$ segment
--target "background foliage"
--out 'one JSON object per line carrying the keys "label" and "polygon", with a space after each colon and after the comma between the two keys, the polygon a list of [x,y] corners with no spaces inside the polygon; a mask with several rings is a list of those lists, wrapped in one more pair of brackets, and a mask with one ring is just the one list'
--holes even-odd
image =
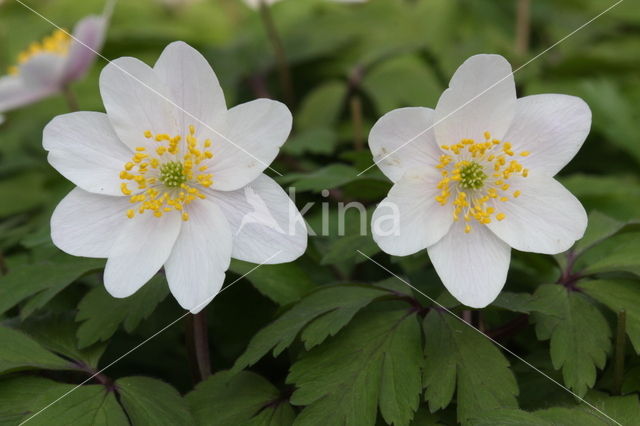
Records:
{"label": "background foliage", "polygon": [[[326,200],[330,205],[329,235],[311,237],[308,253],[293,264],[261,267],[218,296],[207,309],[214,376],[195,384],[183,321],[175,324],[31,420],[28,424],[243,425],[413,425],[456,424],[599,425],[612,423],[525,364],[524,359],[624,425],[640,424],[640,143],[637,124],[640,99],[640,7],[628,0],[515,74],[519,95],[555,92],[583,96],[593,111],[593,129],[582,151],[561,174],[561,180],[591,212],[587,235],[569,252],[555,257],[515,252],[504,293],[487,309],[467,313],[446,293],[424,252],[404,259],[381,254],[369,235],[360,235],[357,213],[354,209],[344,237],[338,237],[338,203],[359,199],[372,209],[391,185],[375,167],[360,177],[356,174],[372,163],[365,137],[378,116],[401,106],[434,106],[450,75],[463,60],[474,53],[501,53],[516,68],[612,4],[601,0],[533,0],[529,48],[516,48],[516,0],[374,0],[364,5],[343,5],[317,0],[286,0],[272,7],[293,70],[295,131],[273,167],[282,172],[281,185],[297,187],[297,205]],[[55,97],[8,115],[0,131],[0,425],[15,425],[55,400],[183,314],[160,275],[129,299],[112,299],[100,283],[104,261],[69,257],[53,247],[47,223],[54,206],[73,186],[48,166],[41,145],[41,129],[54,116],[68,111],[62,98]],[[261,96],[281,98],[272,52],[258,15],[236,0],[169,1],[136,0],[118,2],[103,54],[109,58],[132,55],[152,64],[167,43],[181,38],[205,54],[217,72],[231,106]],[[51,26],[16,2],[0,4],[0,70],[10,66],[19,51],[51,31]],[[34,0],[28,4],[58,24],[69,27],[82,16],[102,10],[102,1]],[[515,358],[355,251],[359,249],[426,294],[445,305],[522,358]],[[104,62],[98,62],[88,77],[74,86],[83,110],[103,110],[96,81]],[[319,203],[305,215],[311,227],[319,233],[322,223]],[[254,266],[234,261],[226,283],[232,282]],[[619,312],[625,311],[627,344],[619,333]]]}

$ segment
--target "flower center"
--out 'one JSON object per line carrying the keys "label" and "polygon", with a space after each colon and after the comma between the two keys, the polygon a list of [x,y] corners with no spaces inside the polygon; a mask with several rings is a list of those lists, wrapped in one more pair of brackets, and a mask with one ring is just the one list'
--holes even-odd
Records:
{"label": "flower center", "polygon": [[130,197],[130,202],[138,206],[127,211],[127,216],[131,218],[150,210],[156,218],[173,211],[181,212],[184,221],[190,219],[184,208],[198,198],[204,199],[205,195],[199,190],[213,185],[212,174],[207,172],[209,166],[206,161],[214,157],[210,150],[212,143],[210,139],[200,142],[195,136],[195,126],[189,126],[189,133],[184,139],[179,135],[171,137],[166,134],[154,134],[148,130],[143,133],[147,139],[152,139],[157,143],[155,149],[143,146],[137,148],[131,160],[125,164],[120,174],[122,194]]}
{"label": "flower center", "polygon": [[[507,202],[511,197],[516,198],[522,194],[520,190],[510,191],[511,185],[510,180],[518,177],[527,178],[529,171],[520,162],[513,158],[517,154],[513,151],[510,143],[491,138],[490,132],[484,132],[485,142],[476,142],[471,139],[464,139],[454,145],[444,145],[440,147],[448,154],[441,155],[439,164],[435,167],[440,171],[442,177],[437,186],[441,193],[434,198],[444,207],[452,199],[454,221],[458,221],[462,217],[466,221],[465,232],[469,233],[472,229],[471,222],[475,221],[481,224],[488,224],[494,219],[500,221],[505,219],[506,215],[498,211],[498,202]],[[524,157],[528,156],[529,152],[523,151],[517,155]]]}
{"label": "flower center", "polygon": [[460,181],[459,186],[465,189],[478,189],[482,187],[487,176],[484,172],[483,166],[478,163],[474,161],[464,165],[460,169]]}
{"label": "flower center", "polygon": [[10,75],[15,75],[19,74],[19,66],[31,59],[32,57],[42,53],[49,53],[61,56],[65,56],[68,54],[71,38],[66,30],[58,29],[51,34],[39,42],[34,42],[29,45],[29,47],[19,54],[17,58],[17,65],[11,66],[8,71]]}
{"label": "flower center", "polygon": [[169,162],[161,165],[160,168],[160,175],[159,179],[166,187],[173,188],[181,187],[180,186],[188,180],[184,173],[184,167],[181,162],[173,161]]}

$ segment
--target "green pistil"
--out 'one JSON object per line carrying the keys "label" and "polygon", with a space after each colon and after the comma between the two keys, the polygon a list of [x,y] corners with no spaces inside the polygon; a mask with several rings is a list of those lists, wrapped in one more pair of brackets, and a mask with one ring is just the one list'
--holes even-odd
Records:
{"label": "green pistil", "polygon": [[483,171],[483,167],[479,164],[475,162],[471,162],[471,163],[462,167],[460,171],[460,186],[465,189],[478,189],[482,187],[487,176]]}
{"label": "green pistil", "polygon": [[180,186],[187,181],[184,171],[183,164],[179,162],[172,161],[172,162],[165,163],[160,166],[160,180],[166,187],[173,188],[181,187]]}

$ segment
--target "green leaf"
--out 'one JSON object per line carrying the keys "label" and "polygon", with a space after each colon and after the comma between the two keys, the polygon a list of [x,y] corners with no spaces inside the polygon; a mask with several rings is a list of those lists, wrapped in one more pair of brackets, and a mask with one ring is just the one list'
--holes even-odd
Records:
{"label": "green leaf", "polygon": [[614,247],[614,249],[605,255],[588,265],[584,271],[585,274],[594,274],[610,272],[628,272],[640,276],[640,233],[626,234],[624,242]]}
{"label": "green leaf", "polygon": [[[602,411],[608,416],[623,425],[632,425],[640,419],[640,403],[638,395],[616,396],[610,396],[604,393],[595,391],[591,391],[585,399]],[[594,410],[583,405],[581,408],[593,412]],[[601,414],[600,418],[604,420]]]}
{"label": "green leaf", "polygon": [[408,425],[418,407],[421,388],[422,342],[419,324],[415,315],[404,309],[370,310],[362,313],[347,327],[333,339],[313,350],[292,366],[286,382],[295,384],[297,388],[291,398],[292,404],[306,406],[298,416],[295,424],[300,426],[345,424],[352,425],[375,425],[378,405],[385,422],[399,426]]}
{"label": "green leaf", "polygon": [[[330,335],[337,333],[357,312],[375,299],[390,294],[384,290],[372,287],[349,285],[323,287],[307,296],[266,327],[258,332],[251,340],[246,350],[238,359],[233,368],[235,372],[255,363],[272,349],[274,356],[278,356],[282,351],[292,344],[299,332],[310,322],[320,316],[320,325],[313,326],[311,330],[304,335],[305,341],[308,348],[320,343]],[[322,319],[322,314],[331,314],[328,319]]]}
{"label": "green leaf", "polygon": [[33,400],[39,398],[43,392],[55,392],[59,395],[63,395],[68,389],[69,385],[59,383],[52,380],[34,376],[12,376],[0,380],[0,425],[13,426],[19,424],[21,419],[28,413],[43,408],[42,404],[36,403],[34,407]]}
{"label": "green leaf", "polygon": [[284,177],[277,179],[281,184],[288,184],[292,187],[301,192],[306,191],[320,192],[325,189],[335,188],[360,179],[364,179],[358,176],[358,172],[354,167],[339,163],[335,163],[317,170],[311,173],[306,174],[300,173],[292,173]]}
{"label": "green leaf", "polygon": [[213,426],[287,426],[292,424],[295,415],[291,407],[275,386],[259,375],[248,371],[242,371],[236,374],[226,371],[215,374],[197,385],[195,389],[186,396],[187,401],[198,425]]}
{"label": "green leaf", "polygon": [[78,347],[78,340],[76,334],[78,325],[70,315],[57,314],[59,315],[49,315],[32,318],[24,322],[20,325],[20,329],[24,331],[28,334],[40,344],[49,350],[63,355],[74,360],[81,362],[95,369],[106,347],[104,343],[93,345],[80,350]]}
{"label": "green leaf", "polygon": [[128,333],[133,332],[140,322],[151,314],[159,303],[165,299],[168,294],[168,289],[164,277],[157,275],[133,295],[123,299],[117,299],[108,294],[102,286],[96,287],[86,294],[79,304],[75,321],[83,321],[77,332],[80,349],[98,342],[108,340],[116,331],[121,324]]}
{"label": "green leaf", "polygon": [[576,256],[578,256],[590,248],[596,245],[600,242],[614,235],[624,227],[625,223],[617,220],[597,211],[594,211],[589,214],[588,221],[588,226],[582,239],[575,244],[574,248]]}
{"label": "green leaf", "polygon": [[182,425],[186,426],[194,424],[194,420],[185,401],[175,389],[162,381],[146,377],[125,377],[114,382],[120,395],[120,400],[133,425],[147,426],[165,425],[167,426]]}
{"label": "green leaf", "polygon": [[272,265],[263,265],[258,268],[253,264],[236,260],[232,260],[230,270],[239,275],[246,275],[246,279],[250,281],[261,293],[280,305],[284,305],[298,301],[302,297],[317,287],[298,263],[291,263]]}
{"label": "green leaf", "polygon": [[450,403],[457,386],[457,412],[459,421],[465,423],[481,412],[503,408],[517,408],[518,387],[508,361],[494,344],[479,332],[460,320],[446,313],[431,311],[425,318],[424,323],[426,364],[425,373],[426,398],[432,411],[444,408]]}
{"label": "green leaf", "polygon": [[541,419],[547,421],[550,426],[561,425],[599,426],[611,425],[612,423],[606,420],[599,414],[592,410],[560,407],[548,408],[550,409],[539,410],[535,412],[536,417]]}
{"label": "green leaf", "polygon": [[345,104],[345,98],[347,91],[346,84],[342,81],[330,81],[314,89],[304,100],[296,117],[296,123],[299,129],[304,130],[315,128],[331,128],[334,124]]}
{"label": "green leaf", "polygon": [[[114,393],[109,391],[103,385],[84,385],[77,388],[73,385],[66,385],[67,391],[61,394],[59,389],[53,389],[46,391],[39,397],[34,400],[32,405],[33,409],[31,413],[25,416],[22,421],[28,421],[29,426],[56,426],[60,425],[89,426],[129,426],[127,417],[118,403]],[[46,407],[45,411],[37,412]]]}
{"label": "green leaf", "polygon": [[436,104],[442,88],[434,74],[424,61],[415,55],[404,55],[383,62],[366,74],[361,86],[372,99],[379,114],[384,114],[394,109],[409,106],[421,106],[430,107]]}
{"label": "green leaf", "polygon": [[283,152],[294,155],[301,155],[305,153],[318,154],[322,154],[327,155],[332,153],[338,140],[338,134],[331,128],[318,127],[309,129],[295,134],[281,148]]}
{"label": "green leaf", "polygon": [[531,294],[523,293],[501,292],[494,302],[492,302],[492,306],[506,309],[510,311],[529,314],[536,306],[535,299]]}
{"label": "green leaf", "polygon": [[4,326],[0,326],[0,354],[0,372],[4,372],[25,369],[30,369],[71,370],[78,369],[72,363],[57,356],[45,349],[25,334],[19,331]]}
{"label": "green leaf", "polygon": [[364,235],[354,234],[356,235],[348,235],[334,240],[329,246],[321,260],[322,265],[342,263],[349,262],[360,263],[368,260],[356,251],[359,250],[368,256],[372,256],[381,251],[370,234]]}
{"label": "green leaf", "polygon": [[474,417],[472,424],[475,426],[553,426],[553,424],[539,418],[534,414],[522,410],[514,409],[498,409],[484,412],[477,417]]}
{"label": "green leaf", "polygon": [[45,180],[43,174],[29,173],[25,173],[0,181],[0,193],[5,202],[0,203],[0,219],[10,215],[27,211],[37,207],[41,206],[46,199],[42,194],[48,194],[44,187]]}
{"label": "green leaf", "polygon": [[610,279],[612,280],[606,280],[580,281],[578,285],[585,293],[592,297],[611,309],[616,314],[624,310],[626,314],[626,331],[629,338],[637,353],[640,354],[640,281]]}
{"label": "green leaf", "polygon": [[536,312],[532,315],[536,324],[536,333],[539,339],[550,339],[550,354],[554,368],[558,369],[562,368],[564,383],[580,396],[584,396],[588,389],[594,386],[596,378],[596,367],[602,369],[605,365],[607,355],[611,347],[611,331],[609,325],[599,309],[594,306],[584,295],[574,291],[569,291],[561,285],[541,285],[535,293],[541,302],[554,311],[554,315]]}
{"label": "green leaf", "polygon": [[3,313],[28,297],[41,292],[47,296],[37,306],[33,306],[28,312],[23,313],[23,317],[27,316],[37,308],[42,306],[71,283],[87,273],[101,269],[104,265],[104,260],[81,258],[61,254],[51,259],[35,263],[22,265],[11,269],[8,275],[0,277],[0,313]]}

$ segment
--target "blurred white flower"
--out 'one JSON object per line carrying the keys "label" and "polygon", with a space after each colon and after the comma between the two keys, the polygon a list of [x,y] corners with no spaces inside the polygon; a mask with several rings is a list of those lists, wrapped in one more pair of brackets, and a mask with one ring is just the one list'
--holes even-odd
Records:
{"label": "blurred white flower", "polygon": [[[271,5],[280,1],[282,0],[244,0],[244,2],[251,8],[256,9],[261,5],[259,4],[263,3],[267,5]],[[328,0],[333,2],[342,3],[363,3],[369,1],[367,0]]]}
{"label": "blurred white flower", "polygon": [[[577,97],[555,94],[535,95],[517,99],[511,67],[503,57],[496,55],[478,55],[470,58],[457,70],[434,110],[427,108],[405,108],[392,111],[380,119],[371,131],[369,142],[374,158],[382,172],[395,183],[387,197],[374,213],[373,228],[375,241],[388,254],[403,256],[427,248],[430,259],[447,289],[461,302],[472,307],[484,307],[495,299],[505,283],[510,260],[511,247],[523,251],[550,254],[562,253],[583,236],[587,223],[586,213],[579,201],[553,177],[572,159],[584,142],[591,126],[591,112],[586,103]],[[384,218],[391,209],[399,212],[397,227]]]}
{"label": "blurred white flower", "polygon": [[[62,250],[73,255],[108,259],[104,275],[105,288],[115,297],[126,297],[134,293],[164,266],[171,292],[183,307],[197,313],[220,291],[231,257],[254,263],[280,263],[292,261],[304,253],[307,243],[306,227],[295,205],[280,186],[261,172],[274,160],[292,127],[292,116],[287,107],[276,101],[260,99],[227,109],[224,95],[214,72],[203,56],[183,42],[175,42],[166,47],[153,68],[134,58],[120,58],[106,66],[100,75],[100,90],[107,113],[77,112],[56,117],[45,127],[43,144],[51,165],[78,187],[59,203],[51,219],[52,240]],[[269,212],[267,224],[257,219],[243,225],[243,217],[254,211],[257,197]]]}
{"label": "blurred white flower", "polygon": [[101,49],[104,41],[108,18],[104,16],[87,16],[77,23],[71,37],[63,30],[58,29],[51,35],[38,42],[33,42],[26,50],[19,54],[16,64],[10,67],[8,75],[0,77],[0,113],[27,105],[59,92],[72,82],[84,76],[94,62],[97,56],[95,52]]}

